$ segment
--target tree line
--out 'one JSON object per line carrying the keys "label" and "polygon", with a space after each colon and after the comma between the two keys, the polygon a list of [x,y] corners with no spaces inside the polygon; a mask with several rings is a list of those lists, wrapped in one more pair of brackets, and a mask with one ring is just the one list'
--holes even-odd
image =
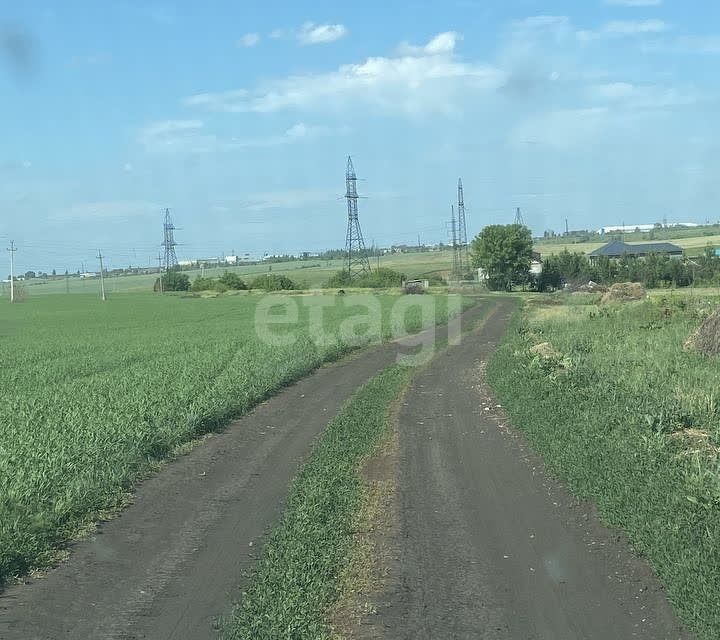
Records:
{"label": "tree line", "polygon": [[523,225],[490,225],[474,238],[471,244],[472,265],[483,270],[488,287],[492,290],[502,290],[509,291],[518,286],[538,291],[550,291],[570,286],[586,284],[590,281],[607,285],[618,282],[639,282],[648,288],[675,287],[685,287],[695,285],[720,285],[720,258],[711,246],[706,247],[702,255],[695,258],[673,258],[665,254],[651,254],[645,257],[626,255],[617,260],[602,256],[592,261],[583,253],[572,253],[566,250],[543,258],[542,273],[533,275],[530,271],[533,253],[533,242],[530,230]]}

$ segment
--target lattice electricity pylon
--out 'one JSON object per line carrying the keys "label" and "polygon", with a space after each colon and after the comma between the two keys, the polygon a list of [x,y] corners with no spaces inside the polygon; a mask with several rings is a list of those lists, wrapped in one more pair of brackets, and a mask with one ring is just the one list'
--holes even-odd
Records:
{"label": "lattice electricity pylon", "polygon": [[346,174],[346,195],[348,215],[348,221],[346,239],[346,268],[351,280],[363,275],[367,274],[371,271],[358,216],[358,206],[357,179],[351,157],[348,155]]}
{"label": "lattice electricity pylon", "polygon": [[162,245],[165,251],[164,258],[164,262],[165,270],[168,271],[178,264],[175,248],[177,244],[174,240],[174,230],[175,228],[171,218],[169,208],[166,207],[163,227],[164,231],[164,239]]}
{"label": "lattice electricity pylon", "polygon": [[453,258],[452,270],[451,275],[453,280],[459,280],[463,277],[461,262],[461,250],[457,236],[457,230],[454,205],[451,205],[451,235]]}
{"label": "lattice electricity pylon", "polygon": [[460,268],[463,274],[469,273],[469,263],[468,244],[466,222],[466,217],[462,179],[458,178],[458,240],[460,251]]}
{"label": "lattice electricity pylon", "polygon": [[516,207],[516,214],[514,223],[517,225],[521,225],[524,226],[524,222],[520,207]]}

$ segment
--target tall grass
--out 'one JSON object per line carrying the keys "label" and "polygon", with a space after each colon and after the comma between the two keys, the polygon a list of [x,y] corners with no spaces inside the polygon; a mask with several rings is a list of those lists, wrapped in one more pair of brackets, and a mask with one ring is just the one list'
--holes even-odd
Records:
{"label": "tall grass", "polygon": [[365,498],[359,465],[379,442],[386,429],[388,409],[410,377],[407,369],[394,366],[367,383],[329,425],[309,461],[293,484],[285,513],[268,541],[246,593],[224,625],[225,640],[275,640],[282,638],[329,640],[332,636],[326,617],[328,609],[337,601],[342,586],[340,577],[347,568],[353,542],[352,529]]}
{"label": "tall grass", "polygon": [[[581,497],[595,501],[605,521],[626,531],[636,550],[646,556],[657,572],[682,618],[703,638],[720,638],[720,467],[717,447],[720,442],[720,363],[683,350],[683,342],[709,310],[701,300],[658,298],[647,302],[616,307],[568,306],[529,310],[517,319],[505,343],[499,348],[489,368],[490,380],[511,416],[551,467]],[[531,350],[533,346],[547,341],[553,349]]]}
{"label": "tall grass", "polygon": [[[105,510],[119,506],[134,480],[156,462],[168,456],[177,446],[238,416],[283,386],[350,349],[342,340],[317,345],[309,333],[308,309],[300,305],[297,343],[285,347],[269,346],[257,338],[254,327],[257,296],[240,296],[207,300],[141,295],[113,297],[104,306],[93,296],[47,296],[16,305],[0,304],[0,580],[52,561],[57,547]],[[326,327],[330,335],[352,311],[340,298],[326,313]],[[395,296],[379,296],[386,322]],[[408,329],[418,330],[422,322],[418,313],[407,316]],[[438,298],[438,322],[446,318],[446,302]]]}

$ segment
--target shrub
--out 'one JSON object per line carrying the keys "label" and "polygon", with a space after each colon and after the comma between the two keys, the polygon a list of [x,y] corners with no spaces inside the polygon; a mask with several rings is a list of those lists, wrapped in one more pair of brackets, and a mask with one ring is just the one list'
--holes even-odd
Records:
{"label": "shrub", "polygon": [[[170,270],[161,276],[162,286],[162,291],[188,291],[190,288],[190,278],[185,274],[174,270]],[[157,280],[154,286],[154,290],[159,290],[159,283]]]}
{"label": "shrub", "polygon": [[434,274],[427,277],[428,282],[429,286],[447,286],[447,281],[439,275]]}
{"label": "shrub", "polygon": [[257,277],[251,282],[250,289],[261,289],[267,291],[293,290],[298,289],[297,284],[287,277],[279,274],[266,274]]}
{"label": "shrub", "polygon": [[191,289],[194,292],[204,291],[215,290],[217,282],[214,278],[204,278],[199,276],[193,281]]}
{"label": "shrub", "polygon": [[218,280],[229,289],[236,290],[247,290],[248,288],[247,284],[235,273],[229,272],[226,271]]}
{"label": "shrub", "polygon": [[327,281],[326,286],[328,288],[339,288],[349,286],[351,283],[350,273],[346,270],[342,270],[337,272]]}
{"label": "shrub", "polygon": [[326,285],[328,288],[332,288],[352,286],[364,288],[385,288],[400,287],[406,276],[392,269],[381,267],[366,274],[353,279],[347,270],[336,272],[328,281]]}

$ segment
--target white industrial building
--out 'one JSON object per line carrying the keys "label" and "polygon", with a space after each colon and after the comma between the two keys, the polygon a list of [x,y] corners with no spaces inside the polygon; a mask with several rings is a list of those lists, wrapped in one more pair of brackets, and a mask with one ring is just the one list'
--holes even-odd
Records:
{"label": "white industrial building", "polygon": [[[616,233],[649,232],[659,227],[655,224],[641,224],[637,225],[622,225],[606,226],[599,229],[597,233],[601,234]],[[675,227],[692,228],[700,226],[699,224],[695,223],[683,222],[685,223],[675,223],[663,225],[661,228],[670,228]]]}

